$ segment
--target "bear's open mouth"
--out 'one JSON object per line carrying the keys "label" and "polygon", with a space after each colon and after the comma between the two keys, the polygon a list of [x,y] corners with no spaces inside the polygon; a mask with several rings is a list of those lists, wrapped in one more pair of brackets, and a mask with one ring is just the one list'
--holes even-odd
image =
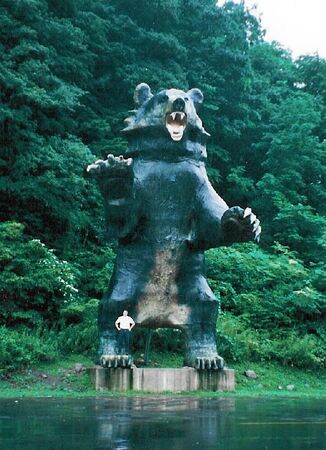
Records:
{"label": "bear's open mouth", "polygon": [[182,139],[184,131],[186,127],[187,123],[187,117],[185,113],[184,112],[176,111],[177,112],[172,112],[166,115],[166,127],[170,134],[171,138],[175,141],[179,141]]}

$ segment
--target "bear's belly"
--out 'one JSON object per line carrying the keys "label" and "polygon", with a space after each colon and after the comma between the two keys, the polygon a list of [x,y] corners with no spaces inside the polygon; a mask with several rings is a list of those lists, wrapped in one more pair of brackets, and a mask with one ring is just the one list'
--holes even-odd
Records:
{"label": "bear's belly", "polygon": [[184,304],[179,304],[179,296],[178,287],[176,281],[178,275],[179,265],[179,259],[181,255],[170,249],[166,249],[157,252],[155,257],[153,266],[149,275],[147,283],[143,287],[138,300],[136,310],[136,323],[142,325],[157,327],[171,327],[189,323],[190,317],[190,307]]}

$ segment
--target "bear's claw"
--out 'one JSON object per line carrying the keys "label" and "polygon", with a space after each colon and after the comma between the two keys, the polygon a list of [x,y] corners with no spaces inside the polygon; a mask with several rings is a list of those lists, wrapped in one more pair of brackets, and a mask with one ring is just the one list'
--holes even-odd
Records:
{"label": "bear's claw", "polygon": [[224,367],[224,361],[222,357],[218,356],[216,357],[197,357],[195,361],[195,368],[198,370],[214,370],[223,369]]}
{"label": "bear's claw", "polygon": [[89,165],[86,170],[89,173],[100,173],[106,171],[115,171],[113,172],[124,170],[128,168],[132,165],[133,159],[129,158],[125,159],[122,155],[116,157],[112,154],[107,154],[107,160],[98,160],[94,163]]}
{"label": "bear's claw", "polygon": [[102,355],[100,359],[100,363],[102,367],[107,368],[130,368],[133,362],[132,357],[129,355]]}
{"label": "bear's claw", "polygon": [[225,244],[227,243],[253,241],[258,243],[260,239],[261,230],[260,221],[252,211],[251,208],[247,208],[244,210],[241,208],[236,206],[228,209],[223,215],[221,220]]}

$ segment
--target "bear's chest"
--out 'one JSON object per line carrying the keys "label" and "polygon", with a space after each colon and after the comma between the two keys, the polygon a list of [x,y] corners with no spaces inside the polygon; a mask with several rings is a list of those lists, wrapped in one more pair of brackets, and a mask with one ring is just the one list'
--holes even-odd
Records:
{"label": "bear's chest", "polygon": [[135,164],[134,173],[137,192],[144,206],[150,209],[150,206],[157,209],[172,208],[177,213],[178,208],[181,208],[181,215],[184,208],[188,209],[193,207],[197,191],[200,187],[201,173],[201,169],[200,165],[193,164],[186,161],[178,163],[169,163],[162,161],[141,161]]}

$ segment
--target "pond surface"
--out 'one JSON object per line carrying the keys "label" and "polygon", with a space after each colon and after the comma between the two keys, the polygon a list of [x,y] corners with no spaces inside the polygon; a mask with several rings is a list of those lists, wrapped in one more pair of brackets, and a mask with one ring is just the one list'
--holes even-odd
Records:
{"label": "pond surface", "polygon": [[283,398],[283,399],[222,398],[218,399],[174,397],[125,397],[115,398],[59,399],[52,398],[34,399],[16,399],[0,400],[0,450],[22,449],[29,450],[93,449],[138,450],[168,450],[199,449],[244,450],[307,449],[322,450],[326,449],[326,406],[324,400]]}

